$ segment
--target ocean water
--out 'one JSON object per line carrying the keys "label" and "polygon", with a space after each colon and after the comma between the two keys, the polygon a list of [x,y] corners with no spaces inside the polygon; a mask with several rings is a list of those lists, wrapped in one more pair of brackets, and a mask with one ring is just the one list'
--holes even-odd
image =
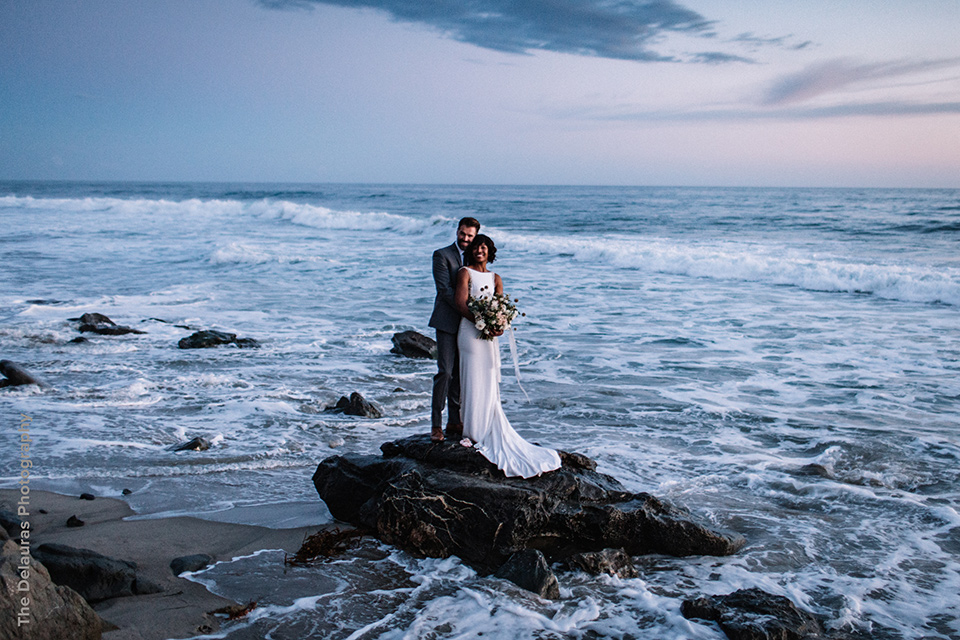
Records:
{"label": "ocean water", "polygon": [[[627,188],[357,185],[0,183],[0,188],[0,357],[22,364],[50,386],[1,389],[3,486],[14,486],[19,414],[30,416],[35,455],[32,488],[119,496],[121,489],[141,518],[178,514],[277,526],[330,522],[309,480],[318,461],[343,452],[376,453],[381,442],[428,430],[431,380],[436,364],[391,355],[391,334],[411,328],[426,333],[434,295],[429,255],[453,239],[457,219],[476,215],[500,248],[494,268],[526,314],[516,325],[524,399],[505,348],[502,394],[509,419],[527,439],[589,455],[630,489],[647,491],[685,506],[707,522],[743,533],[748,547],[731,558],[637,558],[641,577],[628,580],[563,573],[561,599],[547,602],[499,580],[479,576],[456,559],[419,559],[368,540],[356,554],[314,568],[285,568],[276,550],[227,561],[192,577],[222,594],[261,605],[246,621],[226,627],[227,638],[724,638],[718,627],[680,617],[682,599],[755,586],[788,597],[854,638],[960,639],[960,190]],[[220,329],[260,341],[261,349],[179,350],[176,342],[196,328]],[[78,345],[75,316],[96,311],[146,334],[92,337]],[[374,420],[324,413],[324,409],[355,390],[380,405],[385,417]],[[208,451],[173,453],[170,447],[198,435],[214,442]]]}

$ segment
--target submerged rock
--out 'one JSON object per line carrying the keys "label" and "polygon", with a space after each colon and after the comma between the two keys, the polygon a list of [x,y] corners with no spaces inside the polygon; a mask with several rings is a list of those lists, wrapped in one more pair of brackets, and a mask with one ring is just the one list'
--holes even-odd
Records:
{"label": "submerged rock", "polygon": [[145,331],[134,329],[130,327],[118,325],[108,317],[99,313],[86,313],[78,318],[71,318],[68,320],[79,322],[78,330],[83,333],[88,332],[105,335],[144,334]]}
{"label": "submerged rock", "polygon": [[391,339],[394,346],[390,352],[412,358],[429,359],[437,359],[437,348],[436,341],[415,331],[410,330],[394,334]]}
{"label": "submerged rock", "polygon": [[681,607],[681,612],[685,618],[697,618],[715,621],[731,640],[811,640],[824,637],[822,628],[812,614],[801,610],[788,598],[771,594],[756,588],[735,591],[731,594],[705,597],[684,601]]}
{"label": "submerged rock", "polygon": [[251,338],[237,338],[236,334],[213,330],[197,331],[191,335],[183,338],[178,342],[178,347],[182,349],[209,348],[227,344],[234,344],[241,348],[256,348],[260,346],[259,342]]}
{"label": "submerged rock", "polygon": [[40,381],[18,364],[8,360],[0,360],[0,373],[6,378],[0,381],[0,387],[31,385],[43,385]]}
{"label": "submerged rock", "polygon": [[341,396],[336,405],[326,410],[333,413],[339,413],[376,419],[382,417],[382,412],[372,403],[368,401],[358,392],[353,392],[349,398],[345,396]]}
{"label": "submerged rock", "polygon": [[171,449],[176,452],[192,450],[193,451],[203,451],[209,449],[211,446],[211,442],[205,438],[201,437],[196,437],[188,441],[175,445]]}
{"label": "submerged rock", "polygon": [[34,557],[46,567],[52,580],[57,584],[70,587],[89,602],[93,603],[116,597],[156,593],[163,591],[160,587],[138,576],[136,563],[111,558],[87,549],[80,549],[58,544],[41,544],[34,553]]}
{"label": "submerged rock", "polygon": [[532,479],[508,478],[476,450],[452,442],[432,443],[426,433],[381,445],[382,456],[349,454],[331,457],[320,463],[313,477],[315,487],[335,518],[369,530],[383,541],[421,556],[440,557],[456,555],[485,574],[495,570],[517,551],[536,548],[554,561],[580,553],[620,547],[632,555],[659,553],[674,555],[729,555],[740,549],[746,541],[739,535],[712,530],[694,520],[690,513],[648,494],[628,492],[616,479],[596,472],[594,462],[582,455],[561,453],[562,468]]}

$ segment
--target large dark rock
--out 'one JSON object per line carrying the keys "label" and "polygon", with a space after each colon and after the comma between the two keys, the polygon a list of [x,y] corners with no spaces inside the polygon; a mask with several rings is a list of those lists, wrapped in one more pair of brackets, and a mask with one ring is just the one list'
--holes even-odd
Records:
{"label": "large dark rock", "polygon": [[20,366],[13,362],[8,360],[0,360],[0,373],[6,378],[0,381],[0,387],[29,385],[33,384],[40,385],[41,382]]}
{"label": "large dark rock", "polygon": [[161,592],[160,587],[139,577],[135,563],[108,557],[87,549],[80,549],[58,544],[42,544],[35,550],[34,557],[44,565],[54,583],[71,588],[89,602],[93,603],[112,598]]}
{"label": "large dark rock", "polygon": [[129,327],[118,325],[108,317],[99,313],[86,313],[78,318],[72,318],[68,320],[79,322],[78,328],[80,332],[90,332],[103,335],[145,334],[146,332]]}
{"label": "large dark rock", "polygon": [[183,338],[178,341],[178,348],[185,349],[208,348],[229,344],[233,344],[241,348],[256,348],[260,346],[258,342],[251,338],[237,338],[237,334],[213,330],[201,330]]}
{"label": "large dark rock", "polygon": [[7,533],[9,537],[19,537],[21,533],[21,519],[15,512],[4,509],[0,509],[0,527]]}
{"label": "large dark rock", "polygon": [[336,405],[327,409],[329,412],[370,418],[375,419],[382,417],[382,412],[372,403],[367,400],[358,392],[353,392],[349,398],[345,396],[341,396]]}
{"label": "large dark rock", "polygon": [[337,519],[371,530],[383,541],[422,556],[441,557],[456,555],[482,572],[493,572],[517,551],[536,548],[554,560],[585,552],[621,547],[629,554],[665,553],[673,556],[733,554],[745,544],[740,535],[711,530],[695,521],[688,512],[644,493],[630,493],[615,478],[594,471],[595,463],[584,456],[561,453],[562,468],[532,479],[508,478],[475,449],[449,442],[433,443],[425,433],[382,445],[383,456],[348,455],[331,457],[321,462],[312,478],[319,495]]}
{"label": "large dark rock", "polygon": [[687,618],[697,618],[715,621],[731,640],[812,640],[824,637],[822,628],[813,615],[798,608],[787,597],[770,594],[755,587],[724,595],[704,597],[682,602],[681,613]]}
{"label": "large dark rock", "polygon": [[436,341],[415,331],[410,330],[394,334],[391,339],[394,346],[390,352],[412,358],[431,359],[437,359],[437,348]]}
{"label": "large dark rock", "polygon": [[[25,640],[61,640],[65,638],[80,640],[100,640],[104,624],[101,619],[80,595],[68,587],[54,585],[46,568],[25,552],[25,548],[12,539],[3,544],[0,553],[0,638],[21,638]],[[23,603],[23,597],[29,598],[27,607]]]}

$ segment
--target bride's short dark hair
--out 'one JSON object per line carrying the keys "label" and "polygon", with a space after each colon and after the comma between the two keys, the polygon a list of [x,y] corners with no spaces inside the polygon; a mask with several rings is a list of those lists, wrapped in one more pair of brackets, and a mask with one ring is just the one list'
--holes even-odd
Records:
{"label": "bride's short dark hair", "polygon": [[488,263],[492,263],[494,262],[497,250],[493,241],[489,236],[482,234],[477,234],[469,246],[465,254],[470,262],[472,262],[473,253],[476,247],[481,244],[486,244],[488,251]]}

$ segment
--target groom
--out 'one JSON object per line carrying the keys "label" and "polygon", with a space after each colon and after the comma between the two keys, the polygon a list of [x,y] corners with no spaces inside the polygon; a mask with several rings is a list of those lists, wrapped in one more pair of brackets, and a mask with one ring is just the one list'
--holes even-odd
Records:
{"label": "groom", "polygon": [[431,439],[434,443],[444,440],[442,421],[444,404],[448,404],[448,421],[447,432],[452,438],[460,439],[463,427],[460,416],[459,354],[457,344],[457,336],[461,317],[455,308],[454,297],[457,273],[465,263],[464,253],[480,229],[480,222],[471,217],[464,217],[459,221],[456,242],[433,253],[432,267],[437,294],[429,326],[436,329],[438,356],[438,372],[434,378],[431,419],[432,423]]}

